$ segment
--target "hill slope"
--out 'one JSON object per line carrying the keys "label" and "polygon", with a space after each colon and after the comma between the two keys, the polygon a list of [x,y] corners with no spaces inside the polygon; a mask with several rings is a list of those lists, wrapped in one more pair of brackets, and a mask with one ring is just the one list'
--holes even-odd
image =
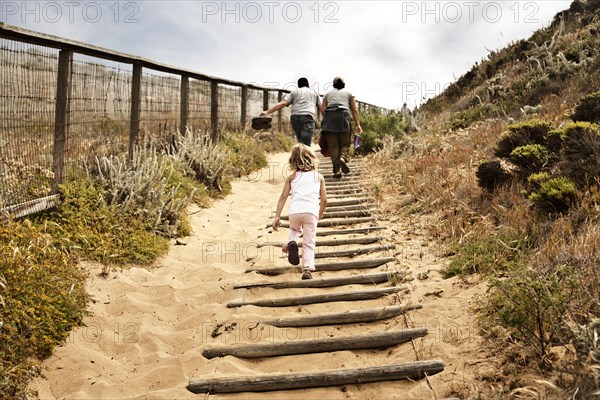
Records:
{"label": "hill slope", "polygon": [[427,224],[430,236],[440,244],[439,254],[452,258],[441,274],[457,283],[470,285],[484,278],[490,289],[474,309],[480,320],[479,328],[487,339],[490,352],[502,351],[492,371],[482,372],[478,384],[472,384],[455,393],[463,398],[504,398],[509,394],[526,398],[594,398],[600,389],[598,335],[600,331],[600,281],[597,266],[600,262],[600,202],[598,196],[600,173],[600,93],[600,0],[576,1],[567,10],[557,15],[551,25],[534,33],[531,37],[514,43],[477,64],[443,92],[416,110],[420,132],[385,141],[386,146],[372,158],[372,192],[381,202],[388,213],[405,215],[411,222]]}

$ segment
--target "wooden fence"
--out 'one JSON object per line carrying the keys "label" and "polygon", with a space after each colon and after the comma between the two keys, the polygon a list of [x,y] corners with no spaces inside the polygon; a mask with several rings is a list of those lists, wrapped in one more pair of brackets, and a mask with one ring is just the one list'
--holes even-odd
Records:
{"label": "wooden fence", "polygon": [[[67,39],[40,33],[0,23],[0,83],[1,87],[0,124],[0,208],[17,217],[45,210],[58,202],[58,185],[66,182],[68,167],[77,157],[106,154],[106,143],[120,143],[120,150],[132,153],[134,146],[146,132],[154,135],[166,132],[185,132],[185,128],[201,128],[209,132],[213,140],[218,140],[223,130],[245,130],[251,116],[281,100],[288,90],[264,87],[207,75],[194,71],[175,67],[147,59]],[[281,132],[287,126],[286,115],[289,109],[278,111],[274,126]],[[388,110],[358,101],[360,111],[368,112],[374,109],[385,114]],[[128,137],[118,137],[117,130],[128,132]],[[46,184],[39,184],[40,180],[51,180]],[[90,94],[90,87],[97,92]],[[23,187],[35,188],[23,191]]]}

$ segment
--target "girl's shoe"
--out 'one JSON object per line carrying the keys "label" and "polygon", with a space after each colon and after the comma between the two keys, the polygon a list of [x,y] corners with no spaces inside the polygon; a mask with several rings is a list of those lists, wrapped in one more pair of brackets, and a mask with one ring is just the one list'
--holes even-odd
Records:
{"label": "girl's shoe", "polygon": [[310,271],[308,270],[304,270],[302,277],[302,280],[307,280],[312,279],[312,275]]}
{"label": "girl's shoe", "polygon": [[288,244],[288,260],[290,264],[295,265],[299,265],[300,261],[299,256],[299,248],[297,242],[291,240]]}
{"label": "girl's shoe", "polygon": [[342,173],[340,172],[338,172],[334,174],[333,177],[333,178],[337,179],[341,179],[342,177]]}

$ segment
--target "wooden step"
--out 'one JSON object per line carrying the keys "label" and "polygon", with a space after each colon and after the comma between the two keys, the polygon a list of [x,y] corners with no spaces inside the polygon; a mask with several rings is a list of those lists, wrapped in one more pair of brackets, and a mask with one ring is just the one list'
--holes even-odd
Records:
{"label": "wooden step", "polygon": [[[323,271],[334,271],[358,269],[362,269],[375,268],[385,264],[396,261],[394,257],[386,257],[384,258],[380,258],[354,261],[316,264],[316,270],[320,272]],[[286,267],[256,268],[251,268],[246,270],[245,273],[256,272],[260,274],[271,276],[294,272],[301,272],[301,267],[287,266]]]}
{"label": "wooden step", "polygon": [[261,307],[278,307],[295,306],[330,302],[367,300],[380,298],[391,294],[395,294],[404,291],[408,291],[408,288],[404,286],[393,287],[374,289],[363,291],[332,293],[308,296],[268,299],[262,299],[246,301],[235,301],[227,304],[227,308],[234,308],[251,305]]}
{"label": "wooden step", "polygon": [[358,234],[365,234],[386,229],[385,227],[377,226],[372,227],[360,228],[341,230],[317,231],[317,237],[322,236],[332,236]]}
{"label": "wooden step", "polygon": [[340,313],[334,313],[302,317],[284,318],[262,321],[263,323],[281,328],[292,327],[300,327],[323,326],[372,322],[392,318],[412,310],[422,309],[422,305],[416,304],[407,306],[389,306],[364,310],[347,311]]}
{"label": "wooden step", "polygon": [[393,331],[371,333],[346,337],[330,337],[308,340],[296,340],[277,343],[272,341],[266,343],[223,345],[209,345],[201,354],[208,359],[219,357],[232,356],[240,358],[258,358],[305,354],[377,348],[385,348],[408,342],[413,339],[426,336],[428,329],[422,328]]}
{"label": "wooden step", "polygon": [[[319,247],[322,246],[339,246],[353,244],[371,244],[380,241],[385,238],[381,236],[374,236],[370,237],[366,236],[364,237],[349,238],[343,239],[327,240],[323,240],[317,241],[315,245]],[[266,242],[257,244],[257,248],[261,248],[267,246],[282,247],[284,243],[278,242]],[[298,243],[299,247],[302,247],[302,242]]]}
{"label": "wooden step", "polygon": [[394,243],[389,245],[367,247],[345,250],[340,250],[332,252],[315,252],[315,258],[329,258],[350,257],[354,257],[359,255],[370,254],[370,253],[395,249]]}
{"label": "wooden step", "polygon": [[339,200],[328,201],[327,205],[328,207],[332,207],[350,205],[355,205],[367,203],[373,201],[368,197],[362,197],[360,198],[355,198],[351,199]]}
{"label": "wooden step", "polygon": [[390,365],[352,369],[342,369],[301,373],[277,374],[268,374],[245,376],[224,377],[204,379],[194,378],[190,379],[187,389],[195,394],[214,393],[260,392],[348,385],[397,380],[416,380],[442,372],[445,367],[444,362],[440,360],[428,360]]}
{"label": "wooden step", "polygon": [[301,280],[282,282],[243,283],[234,285],[234,289],[260,288],[265,287],[277,289],[296,288],[320,288],[333,287],[356,284],[378,284],[386,282],[391,278],[401,278],[405,274],[402,272],[384,272],[384,273],[356,275],[336,278]]}
{"label": "wooden step", "polygon": [[[350,218],[330,220],[320,220],[317,225],[319,227],[346,226],[349,225],[353,225],[371,222],[375,221],[375,217],[363,217],[359,218]],[[286,228],[290,227],[289,223],[285,222],[281,222],[280,226]],[[267,228],[272,227],[272,225],[268,223]]]}
{"label": "wooden step", "polygon": [[[376,210],[356,210],[352,211],[348,211],[330,212],[325,212],[322,219],[347,218],[369,217]],[[279,218],[283,221],[289,220],[289,215],[283,215]]]}

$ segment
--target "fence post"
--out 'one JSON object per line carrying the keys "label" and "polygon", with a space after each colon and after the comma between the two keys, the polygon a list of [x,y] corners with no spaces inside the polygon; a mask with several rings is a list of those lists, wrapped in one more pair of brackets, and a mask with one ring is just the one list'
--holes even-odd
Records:
{"label": "fence post", "polygon": [[[282,111],[281,108],[278,112],[277,119],[277,130],[280,132],[282,132]],[[283,97],[283,93],[280,89],[278,92],[278,103],[282,101]]]}
{"label": "fence post", "polygon": [[265,89],[264,91],[263,89],[263,110],[268,110],[269,108],[269,90]]}
{"label": "fence post", "polygon": [[186,135],[187,127],[188,123],[189,107],[189,76],[185,75],[181,75],[180,100],[180,135]]}
{"label": "fence post", "polygon": [[134,64],[132,74],[131,103],[130,126],[129,151],[129,159],[132,160],[134,148],[138,141],[140,128],[141,102],[141,92],[142,66],[139,64]]}
{"label": "fence post", "polygon": [[247,120],[247,107],[248,93],[248,89],[247,85],[243,85],[241,88],[241,128],[242,132],[245,129]]}
{"label": "fence post", "polygon": [[211,81],[211,136],[214,143],[218,141],[218,81]]}
{"label": "fence post", "polygon": [[73,51],[68,49],[60,50],[58,63],[56,101],[55,110],[55,124],[53,150],[53,167],[54,177],[52,190],[54,194],[58,192],[58,185],[66,182],[66,162],[65,158],[69,121],[69,114],[72,83]]}

